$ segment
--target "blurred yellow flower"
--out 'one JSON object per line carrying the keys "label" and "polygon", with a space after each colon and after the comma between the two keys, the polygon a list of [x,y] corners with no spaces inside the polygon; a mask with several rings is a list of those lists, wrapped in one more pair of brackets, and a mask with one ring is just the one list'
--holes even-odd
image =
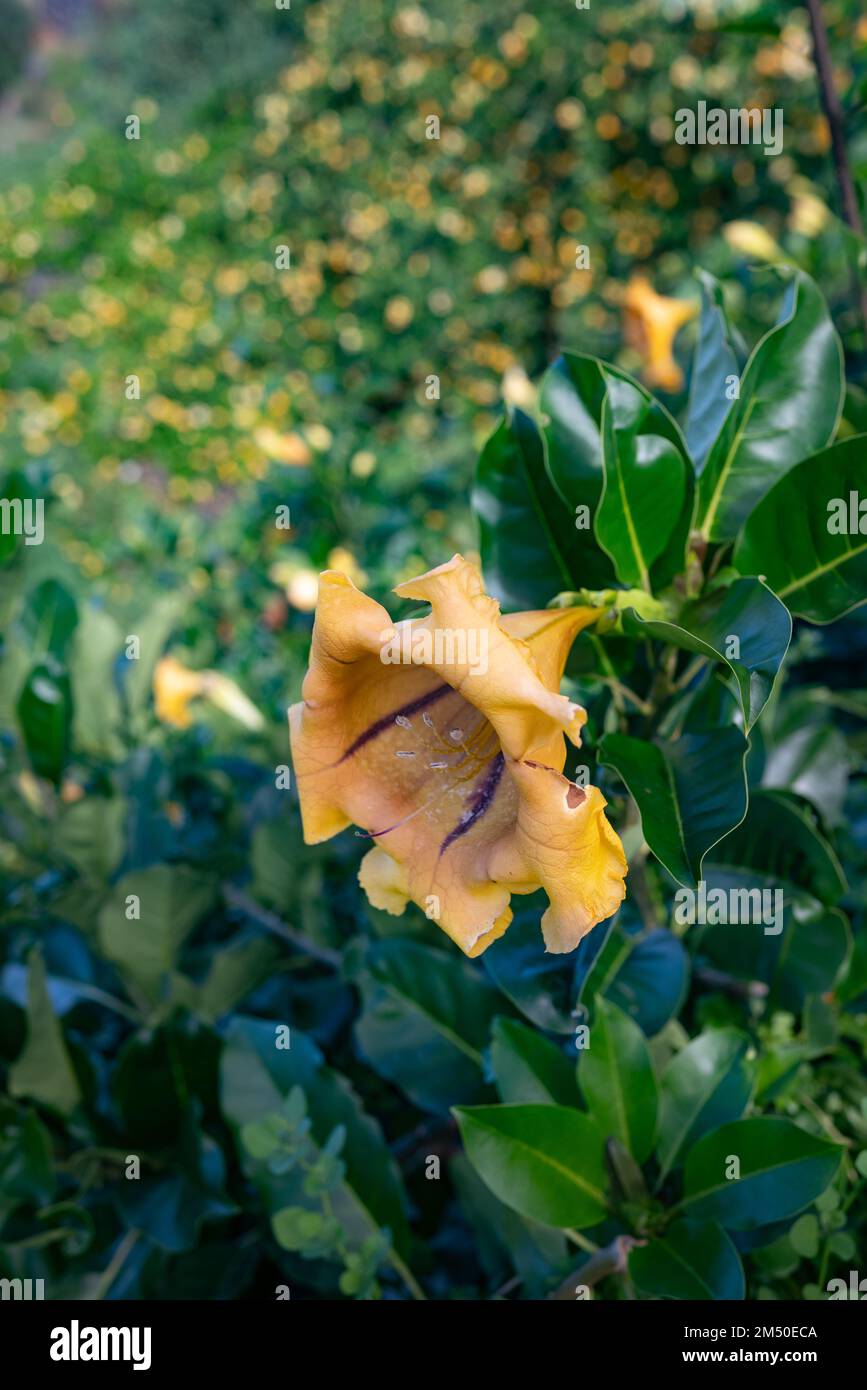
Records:
{"label": "blurred yellow flower", "polygon": [[155,710],[158,720],[178,728],[188,728],[193,721],[188,708],[190,702],[202,693],[202,674],[188,669],[174,657],[165,656],[157,663],[154,673],[154,690]]}
{"label": "blurred yellow flower", "polygon": [[189,707],[194,698],[203,698],[251,730],[260,730],[264,725],[264,718],[261,713],[243,693],[235,682],[220,673],[208,670],[196,672],[186,667],[173,656],[164,656],[156,665],[153,684],[156,716],[160,721],[181,729],[188,728],[193,723]]}
{"label": "blurred yellow flower", "polygon": [[267,424],[255,429],[254,438],[255,443],[270,460],[291,466],[302,467],[309,465],[311,458],[310,448],[301,436],[295,433],[282,433]]}
{"label": "blurred yellow flower", "polygon": [[789,228],[797,234],[812,239],[818,236],[830,220],[830,211],[823,200],[807,187],[794,192],[789,220]]}
{"label": "blurred yellow flower", "polygon": [[727,243],[732,249],[756,260],[773,263],[785,260],[786,256],[779,244],[764,227],[755,222],[739,220],[727,224],[723,229],[723,235]]}
{"label": "blurred yellow flower", "polygon": [[648,384],[669,391],[679,390],[683,384],[683,374],[673,355],[674,340],[680,328],[697,314],[696,303],[658,295],[645,277],[636,275],[628,281],[623,303],[625,314],[625,331],[627,342],[641,354],[644,362],[644,375]]}

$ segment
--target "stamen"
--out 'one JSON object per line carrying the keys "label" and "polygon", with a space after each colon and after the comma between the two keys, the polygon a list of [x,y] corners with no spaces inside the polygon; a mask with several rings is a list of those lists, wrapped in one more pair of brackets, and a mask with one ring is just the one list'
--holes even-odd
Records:
{"label": "stamen", "polygon": [[428,728],[432,729],[436,728],[430,715],[426,711],[422,715],[423,721]]}
{"label": "stamen", "polygon": [[449,763],[445,760],[438,760],[428,764],[429,769],[436,770],[441,770],[449,767]]}
{"label": "stamen", "polygon": [[459,728],[455,728],[450,731],[449,736],[453,741],[458,742],[463,738],[463,731]]}
{"label": "stamen", "polygon": [[395,756],[402,758],[412,758],[416,756],[416,752],[408,750],[397,750]]}
{"label": "stamen", "polygon": [[[411,721],[406,716],[400,715],[395,716],[395,724],[403,728],[408,729],[412,729]],[[425,714],[423,717],[426,722],[429,717]]]}

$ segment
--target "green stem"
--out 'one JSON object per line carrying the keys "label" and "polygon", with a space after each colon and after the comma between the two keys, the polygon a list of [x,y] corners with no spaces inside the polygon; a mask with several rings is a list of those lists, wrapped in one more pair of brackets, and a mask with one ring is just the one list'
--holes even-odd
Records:
{"label": "green stem", "polygon": [[387,1259],[400,1276],[415,1300],[420,1301],[426,1301],[426,1295],[407,1265],[392,1247],[388,1254]]}
{"label": "green stem", "polygon": [[105,1298],[116,1278],[138,1239],[140,1234],[139,1229],[131,1229],[118,1246],[110,1262],[99,1278],[94,1295],[95,1300],[101,1300]]}

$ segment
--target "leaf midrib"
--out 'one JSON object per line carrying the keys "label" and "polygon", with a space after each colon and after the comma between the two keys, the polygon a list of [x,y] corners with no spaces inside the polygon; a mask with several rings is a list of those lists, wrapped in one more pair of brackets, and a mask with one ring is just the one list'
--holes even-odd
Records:
{"label": "leaf midrib", "polygon": [[807,574],[794,580],[783,588],[777,591],[777,596],[781,598],[806,586],[815,579],[843,565],[856,556],[867,550],[867,541],[862,544],[845,550],[837,557],[819,566]]}
{"label": "leaf midrib", "polygon": [[506,1139],[512,1144],[536,1158],[564,1177],[571,1183],[594,1198],[604,1209],[606,1205],[604,1192],[588,1182],[573,1170],[566,1167],[540,1149],[535,1148],[524,1140],[511,1135],[505,1135],[501,1130],[470,1117],[472,1123],[499,1139]]}
{"label": "leaf midrib", "polygon": [[[753,1170],[735,1181],[739,1182],[767,1175],[781,1168],[790,1167],[799,1167],[806,1163],[831,1156],[819,1152],[809,1155],[803,1155],[795,1160],[785,1159],[764,1168]],[[722,1191],[731,1189],[731,1178],[683,1198],[680,1205],[684,1207]]]}

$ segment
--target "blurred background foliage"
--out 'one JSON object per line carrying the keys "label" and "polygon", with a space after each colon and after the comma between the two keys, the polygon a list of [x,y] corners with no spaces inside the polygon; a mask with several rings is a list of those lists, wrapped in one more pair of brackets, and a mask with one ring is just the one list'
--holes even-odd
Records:
{"label": "blurred background foliage", "polygon": [[[786,259],[820,283],[845,346],[849,389],[843,429],[864,429],[867,349],[850,275],[864,248],[842,221],[804,10],[793,5],[645,0],[575,7],[443,0],[436,7],[312,0],[282,11],[264,0],[133,3],[1,0],[0,417],[4,495],[46,498],[46,544],[16,547],[0,572],[3,956],[0,1047],[9,1086],[0,1146],[6,1272],[47,1276],[55,1296],[270,1296],[282,1282],[315,1295],[356,1295],[373,1290],[381,1252],[345,1212],[268,1231],[276,1171],[327,1195],[345,1176],[374,1171],[394,1246],[384,1291],[407,1284],[405,1216],[382,1174],[401,1164],[434,1296],[488,1297],[505,1268],[471,1172],[456,1159],[452,1183],[424,1182],[424,1154],[458,1151],[442,1106],[490,1094],[490,1077],[440,1053],[419,1088],[361,1059],[354,1040],[353,941],[409,932],[431,945],[424,921],[385,919],[361,902],[353,837],[302,850],[294,794],[274,784],[288,758],[285,714],[303,675],[319,568],[343,568],[380,599],[398,581],[479,544],[467,500],[476,454],[506,400],[532,409],[537,378],[563,346],[597,354],[640,376],[653,367],[626,323],[630,286],[644,276],[660,294],[698,303],[697,266],[722,280],[734,318],[752,342],[774,320],[779,288],[766,267]],[[796,638],[794,684],[807,687],[805,715],[781,712],[774,755],[784,783],[829,786],[851,864],[861,864],[865,826],[855,618]],[[867,1140],[867,1097],[848,1061],[783,1010],[763,1019],[770,1093],[782,1105],[823,1106]],[[785,111],[785,152],[771,159],[757,146],[687,150],[673,140],[676,109],[736,101]],[[867,184],[867,23],[854,0],[829,0],[825,8],[857,187]],[[244,1107],[245,1082],[217,1074],[263,1053],[262,1027],[249,1019],[289,1021],[304,1034],[279,1080],[285,1132],[263,1134]],[[753,1006],[709,989],[688,1004],[680,955],[657,974],[655,1032],[686,1007],[700,1024]],[[550,1235],[512,1228],[507,1240],[529,1292],[565,1255]],[[790,1253],[752,1271],[749,1297],[785,1292],[801,1257]],[[669,408],[683,406],[695,325],[678,334]],[[147,949],[123,911],[129,895],[145,894],[157,919]],[[486,1021],[502,1006],[469,970],[470,1013]],[[385,1148],[332,1066],[349,1078],[389,1141]],[[142,1183],[122,1181],[128,1153],[144,1154]],[[850,999],[867,987],[862,947]],[[289,506],[291,527],[274,527],[275,508]],[[469,969],[452,960],[452,992]],[[322,1154],[309,1156],[311,1123]]]}

